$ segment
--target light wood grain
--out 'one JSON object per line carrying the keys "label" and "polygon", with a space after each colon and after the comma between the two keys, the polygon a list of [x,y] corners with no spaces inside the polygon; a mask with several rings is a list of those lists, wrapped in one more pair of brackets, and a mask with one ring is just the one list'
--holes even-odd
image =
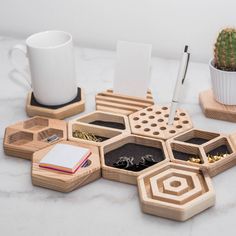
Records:
{"label": "light wood grain", "polygon": [[[12,156],[18,157],[26,159],[31,160],[32,156],[34,152],[53,144],[58,142],[62,140],[67,140],[67,125],[65,121],[36,116],[36,117],[11,125],[5,129],[4,141],[3,143],[4,151],[7,155]],[[58,134],[59,140],[52,143],[47,142],[47,138],[54,134]]]}
{"label": "light wood grain", "polygon": [[[203,172],[197,167],[189,167],[189,166],[172,163],[167,163],[143,174],[138,177],[138,187],[141,207],[144,212],[150,214],[175,220],[180,221],[185,221],[215,204],[215,193],[209,175]],[[179,195],[168,191],[168,179],[173,186],[178,182],[178,189],[181,190],[181,183],[187,182],[188,187],[187,191],[184,183],[182,187],[186,190]]]}
{"label": "light wood grain", "polygon": [[131,131],[134,134],[155,138],[166,140],[177,135],[186,131],[192,128],[192,122],[189,115],[186,111],[182,109],[178,109],[176,113],[175,119],[172,125],[168,125],[169,107],[167,106],[159,106],[155,105],[150,107],[146,108],[134,113],[129,116]]}
{"label": "light wood grain", "polygon": [[85,107],[85,98],[83,90],[81,88],[81,100],[72,104],[67,105],[61,108],[56,109],[52,109],[41,107],[31,105],[31,100],[32,92],[29,93],[27,98],[26,107],[26,112],[29,117],[38,116],[42,116],[57,119],[63,119],[80,113],[84,111]]}
{"label": "light wood grain", "polygon": [[43,149],[38,151],[34,153],[32,161],[32,181],[33,185],[42,187],[62,192],[70,192],[100,178],[101,176],[101,168],[100,163],[99,150],[97,147],[82,143],[65,141],[59,143],[61,143],[88,148],[90,149],[92,153],[89,157],[90,166],[83,168],[79,168],[74,174],[64,173],[59,171],[46,169],[41,167],[39,167],[39,163],[42,158],[52,149],[54,145]]}
{"label": "light wood grain", "polygon": [[107,91],[100,93],[99,92],[96,96],[96,110],[127,115],[131,114],[136,111],[140,110],[146,107],[150,106],[154,104],[153,98],[150,89],[147,93],[147,94],[146,98],[143,98],[128,96],[120,94],[114,94],[112,90],[107,90]]}
{"label": "light wood grain", "polygon": [[199,102],[202,108],[202,110],[206,117],[208,117],[214,119],[223,120],[232,122],[236,122],[236,106],[231,106],[222,104],[217,102],[214,98],[212,90],[208,90],[200,93],[199,98]]}

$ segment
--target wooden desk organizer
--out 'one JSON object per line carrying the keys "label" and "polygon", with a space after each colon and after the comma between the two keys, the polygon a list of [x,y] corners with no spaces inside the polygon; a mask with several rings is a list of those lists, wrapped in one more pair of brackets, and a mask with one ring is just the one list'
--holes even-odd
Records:
{"label": "wooden desk organizer", "polygon": [[154,104],[154,101],[150,89],[147,93],[147,94],[146,98],[142,98],[124,95],[118,94],[113,93],[113,90],[107,90],[107,91],[100,93],[97,94],[95,99],[96,101],[96,110],[103,111],[120,114],[127,115],[131,114],[146,107],[148,107]]}
{"label": "wooden desk organizer", "polygon": [[141,208],[146,213],[179,221],[184,221],[199,213],[215,204],[215,195],[211,180],[208,174],[203,172],[198,168],[172,163],[167,163],[145,173],[138,177],[138,185]]}
{"label": "wooden desk organizer", "polygon": [[212,90],[208,90],[200,93],[199,98],[199,102],[202,108],[202,110],[206,117],[214,119],[223,120],[232,122],[236,122],[236,106],[228,106],[217,102],[214,98]]}
{"label": "wooden desk organizer", "polygon": [[[107,179],[132,184],[137,184],[137,177],[148,170],[153,169],[164,163],[169,162],[169,159],[166,148],[163,141],[139,136],[126,134],[122,136],[114,141],[102,147],[100,152],[101,154],[102,176]],[[134,162],[138,163],[141,155],[147,155],[152,154],[156,162],[158,163],[140,171],[134,171],[116,168],[113,164],[122,156],[130,157],[131,154],[134,158]],[[144,148],[147,147],[147,149]]]}
{"label": "wooden desk organizer", "polygon": [[88,160],[88,166],[79,168],[74,174],[70,174],[55,170],[50,170],[45,168],[39,167],[39,163],[42,158],[54,147],[52,146],[47,147],[34,153],[32,161],[32,181],[33,185],[42,187],[62,192],[69,192],[73,190],[81,187],[101,177],[101,168],[100,163],[99,150],[97,147],[86,144],[75,142],[63,141],[59,143],[61,143],[88,148],[90,149],[92,153]]}
{"label": "wooden desk organizer", "polygon": [[99,126],[100,127],[104,127],[112,129],[117,130],[124,132],[129,132],[130,134],[130,128],[129,121],[127,117],[127,116],[119,114],[110,113],[108,112],[97,111],[81,116],[75,120],[76,122],[88,124],[95,127]]}
{"label": "wooden desk organizer", "polygon": [[32,92],[29,93],[27,98],[26,107],[26,112],[29,117],[36,116],[43,116],[56,119],[63,119],[80,113],[84,111],[85,107],[85,98],[83,90],[80,88],[78,88],[78,94],[76,98],[72,101],[67,104],[59,106],[44,106],[37,103],[34,97]]}
{"label": "wooden desk organizer", "polygon": [[[196,166],[207,171],[211,177],[212,177],[222,172],[236,164],[236,150],[231,141],[229,137],[226,135],[205,131],[203,130],[193,129],[182,134],[174,137],[166,142],[168,152],[170,156],[171,161],[176,163],[183,164],[190,166]],[[217,155],[221,153],[227,153],[230,155],[223,157],[219,160],[211,163],[208,159],[208,154]],[[188,161],[191,157],[198,158],[202,161],[199,164]]]}
{"label": "wooden desk organizer", "polygon": [[[31,160],[32,156],[34,152],[46,147],[59,141],[67,139],[67,126],[65,121],[58,120],[37,116],[30,119],[17,123],[6,128],[5,130],[4,143],[3,141],[4,150],[7,155],[18,157]],[[59,138],[59,140],[51,143],[47,142],[47,138],[54,134],[56,134]]]}
{"label": "wooden desk organizer", "polygon": [[129,116],[131,131],[134,134],[145,136],[152,138],[156,138],[166,140],[186,131],[192,128],[192,123],[190,118],[187,112],[182,109],[178,109],[172,125],[168,125],[169,107],[163,106],[154,105],[154,106],[149,107],[134,113]]}

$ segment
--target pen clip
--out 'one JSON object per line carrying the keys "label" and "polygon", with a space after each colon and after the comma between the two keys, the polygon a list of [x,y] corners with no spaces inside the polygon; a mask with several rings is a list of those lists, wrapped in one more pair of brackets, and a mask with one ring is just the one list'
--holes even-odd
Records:
{"label": "pen clip", "polygon": [[190,58],[190,53],[186,53],[188,54],[187,61],[184,74],[182,81],[182,83],[183,85],[186,77],[186,75],[187,71]]}

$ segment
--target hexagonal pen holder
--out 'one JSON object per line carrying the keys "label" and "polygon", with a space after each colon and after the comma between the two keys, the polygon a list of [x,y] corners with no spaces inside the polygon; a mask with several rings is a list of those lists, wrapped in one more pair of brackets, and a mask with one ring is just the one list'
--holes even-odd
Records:
{"label": "hexagonal pen holder", "polygon": [[211,177],[212,177],[235,165],[236,163],[236,153],[231,141],[229,137],[225,135],[196,129],[193,129],[166,141],[166,143],[168,152],[170,156],[171,161],[181,164],[192,166],[196,166],[207,171]]}
{"label": "hexagonal pen holder", "polygon": [[[103,146],[101,149],[101,154],[102,174],[104,178],[121,182],[132,184],[136,184],[138,176],[144,173],[148,170],[153,169],[160,165],[164,163],[169,162],[169,159],[165,145],[163,141],[144,137],[133,135],[127,135],[129,134],[121,136],[119,139],[117,139],[113,142]],[[147,156],[153,158],[154,161],[150,163],[152,164],[143,165],[142,159]],[[124,161],[120,161],[124,158],[129,158],[130,163],[121,163]],[[118,165],[119,162],[123,165]]]}
{"label": "hexagonal pen holder", "polygon": [[40,160],[52,149],[54,145],[44,148],[34,153],[32,161],[32,181],[33,185],[42,187],[62,192],[69,192],[73,190],[81,187],[101,177],[101,169],[100,162],[99,151],[98,147],[91,145],[76,142],[62,141],[60,143],[89,148],[92,154],[89,157],[87,161],[88,164],[84,167],[80,167],[75,173],[71,174],[55,170],[43,168],[39,166]]}
{"label": "hexagonal pen holder", "polygon": [[[67,126],[65,121],[51,119],[37,116],[32,118],[25,121],[19,122],[6,128],[5,133],[3,147],[4,145],[4,150],[7,155],[19,157],[26,159],[31,159],[34,152],[46,147],[59,141],[67,139]],[[57,139],[51,141],[47,140],[53,135],[56,135]]]}
{"label": "hexagonal pen holder", "polygon": [[215,195],[210,177],[207,173],[203,173],[199,168],[172,163],[167,163],[145,173],[138,177],[138,185],[141,208],[146,213],[180,221],[184,221],[199,213],[215,204]]}
{"label": "hexagonal pen holder", "polygon": [[118,130],[124,132],[130,132],[130,128],[129,121],[127,117],[127,116],[121,114],[117,114],[106,112],[100,111],[97,111],[81,116],[74,121],[76,122],[83,123],[101,127],[106,127],[106,128]]}

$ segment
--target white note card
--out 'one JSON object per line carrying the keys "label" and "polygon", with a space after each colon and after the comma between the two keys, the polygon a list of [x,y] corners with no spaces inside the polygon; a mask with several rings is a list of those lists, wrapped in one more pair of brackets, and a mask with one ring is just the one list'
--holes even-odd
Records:
{"label": "white note card", "polygon": [[151,55],[152,45],[150,44],[137,43],[122,41],[118,41],[117,46],[117,56],[116,60],[114,78],[114,82],[113,89],[114,93],[146,98],[146,95],[150,81],[150,77]]}

